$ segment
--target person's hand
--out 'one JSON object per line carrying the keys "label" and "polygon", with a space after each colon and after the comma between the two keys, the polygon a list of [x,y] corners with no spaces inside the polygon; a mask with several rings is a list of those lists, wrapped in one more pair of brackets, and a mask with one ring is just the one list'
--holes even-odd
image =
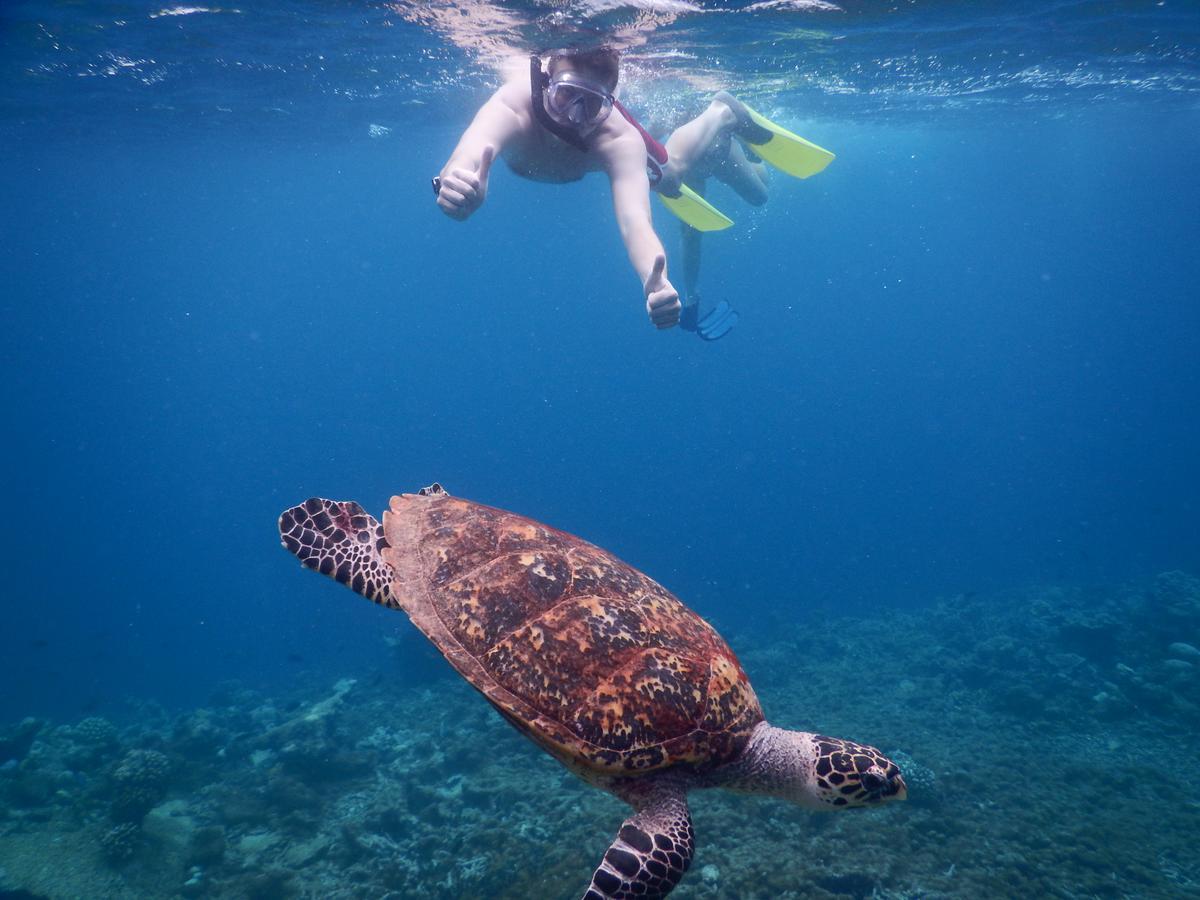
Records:
{"label": "person's hand", "polygon": [[485,201],[490,168],[494,159],[494,146],[485,145],[477,168],[473,172],[460,168],[451,169],[440,181],[440,188],[437,194],[436,202],[445,214],[457,220],[465,220]]}
{"label": "person's hand", "polygon": [[644,284],[644,292],[646,299],[646,308],[651,321],[659,330],[674,327],[679,321],[681,306],[678,293],[664,275],[666,261],[664,254],[659,254],[654,261],[653,267]]}

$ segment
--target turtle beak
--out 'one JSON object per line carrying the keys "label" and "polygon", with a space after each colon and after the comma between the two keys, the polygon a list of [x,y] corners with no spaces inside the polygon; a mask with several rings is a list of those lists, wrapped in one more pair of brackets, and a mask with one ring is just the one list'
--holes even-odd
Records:
{"label": "turtle beak", "polygon": [[876,766],[861,775],[861,785],[868,793],[870,802],[888,801],[893,799],[902,800],[907,799],[907,787],[898,769],[892,764],[892,772],[886,772]]}

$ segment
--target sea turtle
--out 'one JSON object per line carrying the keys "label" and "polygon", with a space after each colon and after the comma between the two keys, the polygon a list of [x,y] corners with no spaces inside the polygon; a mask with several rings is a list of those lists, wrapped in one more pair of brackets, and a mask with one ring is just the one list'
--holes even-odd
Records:
{"label": "sea turtle", "polygon": [[871,807],[907,796],[899,767],[874,748],[840,739],[777,728],[766,722],[755,693],[733,653],[712,627],[654,581],[586,541],[518,515],[451,496],[436,484],[415,493],[393,497],[381,524],[356,503],[313,498],[284,512],[278,521],[283,545],[307,566],[331,577],[381,605],[402,609],[448,660],[515,727],[589,783],[608,791],[634,807],[592,876],[584,900],[663,897],[674,888],[690,865],[695,841],[686,799],[689,789],[715,787],[775,795],[813,809]]}

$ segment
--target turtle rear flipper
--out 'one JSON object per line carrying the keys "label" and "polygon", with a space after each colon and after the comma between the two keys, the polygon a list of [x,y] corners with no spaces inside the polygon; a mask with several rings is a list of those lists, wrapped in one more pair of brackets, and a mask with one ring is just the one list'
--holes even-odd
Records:
{"label": "turtle rear flipper", "polygon": [[393,571],[380,554],[388,545],[382,525],[356,502],[311,498],[302,504],[288,509],[280,516],[278,524],[283,546],[298,558],[304,566],[325,574],[375,602],[393,608],[400,607],[392,593]]}

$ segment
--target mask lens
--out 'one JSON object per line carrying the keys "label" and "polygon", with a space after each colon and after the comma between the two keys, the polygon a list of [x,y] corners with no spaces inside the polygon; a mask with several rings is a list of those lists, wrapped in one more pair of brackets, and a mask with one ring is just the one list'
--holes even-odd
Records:
{"label": "mask lens", "polygon": [[583,86],[564,82],[551,84],[548,93],[548,105],[553,113],[565,120],[575,124],[585,124],[597,121],[607,114],[611,103],[607,95]]}
{"label": "mask lens", "polygon": [[549,106],[553,112],[566,117],[575,99],[576,90],[568,85],[554,84],[550,86],[548,94]]}
{"label": "mask lens", "polygon": [[606,99],[595,94],[589,93],[584,93],[580,100],[586,121],[593,121],[599,117],[605,105]]}

